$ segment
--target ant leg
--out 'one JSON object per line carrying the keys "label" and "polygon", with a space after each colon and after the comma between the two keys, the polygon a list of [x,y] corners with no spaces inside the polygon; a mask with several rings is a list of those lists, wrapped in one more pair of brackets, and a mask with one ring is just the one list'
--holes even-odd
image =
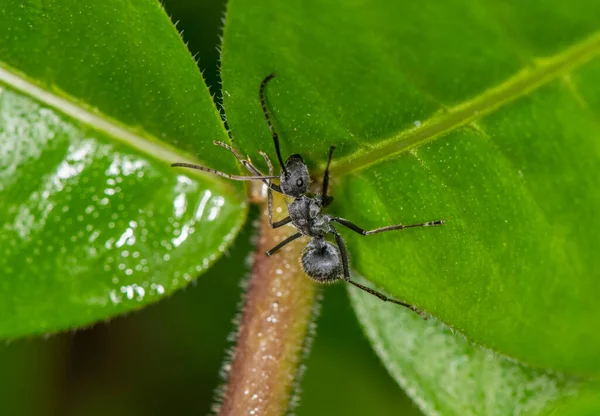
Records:
{"label": "ant leg", "polygon": [[322,194],[321,199],[323,208],[328,205],[333,201],[333,197],[327,197],[329,178],[329,169],[332,157],[333,151],[335,148],[335,146],[330,146],[328,160],[324,174],[323,183]]}
{"label": "ant leg", "polygon": [[[282,226],[292,221],[289,216],[277,222],[273,223],[272,219],[273,215],[272,200],[271,180],[269,180],[267,185],[268,187],[267,191],[268,207],[268,218],[270,227],[274,229]],[[264,159],[268,166],[270,176],[273,175],[273,167],[270,160],[264,152],[260,151],[259,152]]]}
{"label": "ant leg", "polygon": [[[272,200],[273,199],[272,195],[271,186],[271,180],[268,180],[267,196],[268,208],[268,219],[270,227],[274,229],[272,219],[273,215]],[[271,162],[267,155],[264,152],[260,151],[259,152],[264,159],[268,166],[269,175],[273,176],[273,167]]]}
{"label": "ant leg", "polygon": [[350,279],[349,266],[348,261],[348,257],[346,248],[345,243],[341,236],[332,227],[332,233],[333,233],[338,247],[340,252],[342,263],[344,278],[347,281],[351,280]]}
{"label": "ant leg", "polygon": [[[273,220],[272,222],[273,214],[272,202],[273,196],[272,198],[271,184],[273,183],[269,179],[267,185],[268,186],[267,191],[268,213],[268,219],[270,227],[273,228]],[[269,175],[273,176],[273,167],[271,162],[267,155],[264,152],[260,151],[259,152],[267,164],[268,165]]]}
{"label": "ant leg", "polygon": [[286,176],[288,175],[288,171],[287,171],[281,156],[280,146],[278,138],[278,135],[275,130],[270,119],[267,108],[265,103],[264,92],[265,87],[268,81],[275,77],[275,74],[271,73],[260,83],[259,95],[261,106],[266,120],[270,130],[272,134],[273,141],[275,146],[277,156],[281,166]]}
{"label": "ant leg", "polygon": [[[213,144],[224,148],[230,151],[238,161],[241,164],[252,173],[255,175],[262,175],[262,173],[247,160],[241,157],[241,155],[231,146],[223,142],[218,141],[214,140]],[[271,177],[273,174],[271,171],[270,173]]]}
{"label": "ant leg", "polygon": [[371,230],[365,230],[345,219],[337,217],[331,217],[330,219],[362,235],[368,235],[375,234],[388,231],[401,230],[406,228],[421,227],[435,226],[444,224],[443,220],[432,221],[423,223],[415,224],[404,225],[402,224],[383,227]]}
{"label": "ant leg", "polygon": [[418,314],[423,318],[426,319],[426,315],[421,311],[414,306],[405,302],[404,302],[389,298],[385,295],[379,292],[351,280],[347,280],[348,282],[366,292],[376,296],[383,301],[394,303],[405,307],[413,311]]}
{"label": "ant leg", "polygon": [[[217,141],[213,141],[213,144],[224,148],[230,151],[238,161],[242,165],[253,174],[259,176],[264,176],[250,161],[243,158],[241,156],[233,147],[223,142]],[[266,179],[263,182],[268,185],[270,189],[281,193],[281,190],[278,185],[272,184],[269,179],[268,183]],[[270,161],[266,155],[262,155],[266,159],[268,164],[270,165]],[[272,170],[270,171],[269,176],[273,176]],[[276,176],[272,178],[277,178]]]}
{"label": "ant leg", "polygon": [[347,251],[345,245],[344,241],[340,235],[335,231],[333,231],[334,236],[341,255],[343,269],[344,275],[344,280],[358,288],[368,293],[377,297],[383,301],[397,304],[406,307],[420,315],[421,317],[425,318],[424,314],[414,306],[409,304],[405,302],[399,301],[388,297],[382,293],[358,283],[350,279]]}
{"label": "ant leg", "polygon": [[291,222],[292,221],[290,217],[289,216],[281,220],[271,224],[271,227],[275,229],[276,228],[278,228]]}
{"label": "ant leg", "polygon": [[299,232],[297,233],[292,235],[288,237],[279,243],[274,247],[266,252],[266,255],[269,257],[276,252],[289,243],[295,240],[303,235]]}
{"label": "ant leg", "polygon": [[169,166],[174,167],[182,167],[194,169],[199,170],[210,173],[227,178],[228,179],[241,181],[252,180],[259,180],[263,181],[267,179],[275,179],[279,177],[275,176],[248,176],[234,175],[226,173],[209,168],[193,164],[185,163],[174,163]]}

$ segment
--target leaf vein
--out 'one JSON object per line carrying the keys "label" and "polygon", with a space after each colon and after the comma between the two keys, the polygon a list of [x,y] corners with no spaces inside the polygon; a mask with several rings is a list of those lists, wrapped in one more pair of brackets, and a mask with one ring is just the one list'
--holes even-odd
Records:
{"label": "leaf vein", "polygon": [[546,58],[536,59],[536,68],[525,68],[504,82],[485,91],[481,94],[450,109],[445,114],[438,114],[425,121],[420,128],[414,128],[402,131],[365,152],[358,152],[333,166],[330,171],[332,175],[340,176],[361,170],[384,159],[392,157],[445,135],[488,114],[517,99],[539,88],[557,78],[588,62],[600,54],[600,32],[597,32],[584,40],[575,44],[561,53]]}
{"label": "leaf vein", "polygon": [[[196,164],[200,163],[197,159],[176,148],[149,135],[145,135],[132,131],[107,115],[92,108],[87,108],[74,97],[70,96],[54,87],[52,91],[47,90],[26,77],[27,76],[1,62],[0,63],[0,84],[4,84],[10,88],[31,97],[39,102],[49,106],[68,116],[96,130],[104,133],[114,138],[122,143],[158,160],[170,163],[174,161]],[[201,171],[190,171],[185,173],[190,175],[205,176]],[[218,178],[214,180],[221,182],[226,187],[233,188],[229,183]]]}

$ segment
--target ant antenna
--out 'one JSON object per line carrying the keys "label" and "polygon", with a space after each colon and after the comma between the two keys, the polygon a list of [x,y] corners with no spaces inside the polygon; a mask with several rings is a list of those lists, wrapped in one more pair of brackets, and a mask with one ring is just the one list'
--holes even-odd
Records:
{"label": "ant antenna", "polygon": [[277,156],[281,166],[286,176],[288,176],[288,172],[285,167],[283,160],[281,156],[279,140],[278,139],[278,135],[275,131],[269,116],[264,97],[264,89],[268,81],[275,77],[274,73],[267,76],[262,82],[260,86],[259,95],[261,104],[265,118],[267,122],[272,135],[276,151]]}
{"label": "ant antenna", "polygon": [[250,180],[259,180],[263,181],[269,179],[276,179],[280,177],[276,176],[262,176],[264,175],[256,176],[251,176],[235,175],[222,172],[214,169],[201,166],[193,164],[187,163],[177,162],[179,163],[173,163],[169,166],[174,167],[181,167],[199,170],[221,176],[231,180],[245,181]]}

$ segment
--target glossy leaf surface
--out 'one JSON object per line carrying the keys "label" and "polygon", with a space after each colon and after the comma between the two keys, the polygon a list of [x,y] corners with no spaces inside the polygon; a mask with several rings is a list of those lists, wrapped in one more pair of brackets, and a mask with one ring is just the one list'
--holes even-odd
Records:
{"label": "glossy leaf surface", "polygon": [[156,1],[117,2],[3,2],[0,6],[0,305],[0,337],[9,338],[27,334],[49,332],[89,324],[162,298],[199,275],[226,249],[244,220],[245,204],[238,188],[209,176],[190,175],[190,171],[171,169],[168,164],[180,160],[194,161],[191,151],[205,164],[233,169],[230,156],[211,145],[212,140],[227,137],[200,73],[167,16]]}
{"label": "glossy leaf surface", "polygon": [[231,0],[225,29],[223,68],[225,111],[239,146],[249,153],[260,147],[272,151],[271,141],[256,98],[259,81],[273,71],[278,77],[267,86],[267,98],[279,130],[285,157],[291,153],[302,153],[315,172],[324,164],[329,144],[337,144],[332,186],[336,201],[331,210],[367,229],[395,223],[412,223],[444,218],[447,226],[362,237],[344,229],[355,269],[398,298],[406,299],[478,343],[530,365],[590,376],[600,371],[600,334],[596,329],[600,314],[597,254],[600,200],[597,184],[600,177],[599,78],[600,56],[600,5],[596,2],[498,2],[454,1],[441,3],[389,2],[260,2]]}

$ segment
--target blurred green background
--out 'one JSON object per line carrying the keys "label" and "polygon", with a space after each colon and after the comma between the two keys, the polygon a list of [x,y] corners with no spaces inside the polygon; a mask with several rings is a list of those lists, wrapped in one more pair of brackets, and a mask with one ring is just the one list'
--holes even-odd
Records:
{"label": "blurred green background", "polygon": [[[84,330],[51,336],[46,339],[22,339],[0,346],[1,387],[0,391],[1,415],[138,415],[205,414],[210,412],[215,388],[223,382],[218,373],[226,352],[233,344],[228,338],[234,327],[231,321],[238,312],[242,292],[239,285],[248,277],[249,267],[246,260],[252,251],[251,239],[255,231],[251,219],[228,254],[208,272],[186,289],[159,303],[142,310]],[[302,392],[297,415],[420,415],[419,411],[385,371],[364,337],[348,301],[344,285],[323,289],[324,299],[311,354],[306,363],[307,370],[301,385]],[[192,54],[197,54],[199,66],[212,93],[219,97],[218,72],[218,47],[225,2],[218,0],[166,0],[164,6],[186,41]]]}

